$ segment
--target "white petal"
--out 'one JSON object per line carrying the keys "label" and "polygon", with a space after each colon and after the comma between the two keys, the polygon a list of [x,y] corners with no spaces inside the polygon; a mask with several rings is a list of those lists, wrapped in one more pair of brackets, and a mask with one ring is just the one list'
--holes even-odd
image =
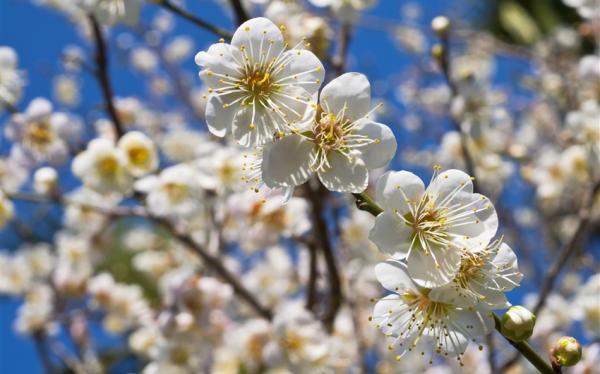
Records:
{"label": "white petal", "polygon": [[459,211],[457,214],[464,214],[472,211],[469,216],[455,221],[456,226],[449,225],[448,232],[461,236],[456,240],[463,246],[473,249],[481,248],[485,247],[496,234],[498,226],[498,218],[495,209],[487,197],[480,194],[473,194],[460,192],[453,197],[445,206],[458,204],[469,207]]}
{"label": "white petal", "polygon": [[200,73],[200,77],[207,86],[211,88],[216,88],[225,86],[219,81],[223,78],[217,75],[228,75],[232,77],[241,77],[241,73],[237,70],[241,68],[239,65],[242,60],[240,51],[228,44],[222,43],[217,43],[210,46],[208,51],[202,51],[195,55],[195,63],[204,68]]}
{"label": "white petal", "polygon": [[376,184],[376,201],[383,207],[387,209],[397,209],[399,214],[404,215],[411,212],[408,204],[407,199],[417,204],[424,194],[425,188],[423,181],[416,175],[407,171],[389,171],[380,177]]}
{"label": "white petal", "polygon": [[254,117],[254,122],[252,122],[253,115],[251,106],[239,110],[233,120],[233,137],[239,144],[245,147],[249,147],[260,146],[273,139],[275,134],[278,130],[277,124],[273,122],[272,113],[269,113],[261,107],[257,105]]}
{"label": "white petal", "polygon": [[396,138],[391,130],[388,126],[368,120],[364,120],[360,127],[356,132],[365,136],[370,139],[376,140],[377,141],[361,148],[362,158],[368,168],[373,169],[386,166],[394,156],[397,148]]}
{"label": "white petal", "polygon": [[461,255],[459,250],[452,248],[448,248],[442,249],[438,248],[433,250],[426,255],[423,249],[413,249],[407,259],[408,271],[411,277],[419,286],[427,288],[433,288],[441,286],[450,282],[454,277],[460,267],[461,259]]}
{"label": "white petal", "polygon": [[[455,324],[461,326],[463,331],[467,331],[470,337],[479,337],[485,335],[494,330],[495,323],[491,312],[486,310],[480,310],[458,309],[452,312],[451,317]],[[465,327],[469,325],[469,329]]]}
{"label": "white petal", "polygon": [[265,65],[274,58],[276,58],[284,48],[284,40],[281,32],[275,24],[266,18],[260,17],[248,20],[238,27],[232,38],[231,45],[236,47],[242,51],[242,45],[253,63],[258,63],[262,60]]}
{"label": "white petal", "polygon": [[402,293],[406,290],[417,290],[417,288],[410,278],[407,272],[406,265],[402,262],[390,260],[391,261],[381,262],[375,266],[375,274],[377,279],[385,289],[398,293]]}
{"label": "white petal", "polygon": [[511,290],[517,286],[521,281],[524,275],[518,271],[518,263],[516,255],[508,245],[504,243],[502,243],[497,254],[493,260],[492,258],[492,263],[497,270],[498,277],[494,279],[498,284],[501,287],[506,291]]}
{"label": "white petal", "polygon": [[306,182],[312,174],[310,167],[310,156],[314,146],[313,143],[301,136],[293,134],[265,145],[264,149],[262,167],[262,178],[266,185],[271,188],[297,186]]}
{"label": "white petal", "polygon": [[319,178],[325,187],[331,191],[357,193],[364,191],[368,185],[368,171],[363,161],[352,155],[350,159],[338,152],[336,151],[328,153],[328,160],[331,167],[323,171],[318,171]]}
{"label": "white petal", "polygon": [[371,95],[370,84],[367,78],[363,74],[355,73],[346,73],[333,80],[323,88],[320,97],[319,102],[326,112],[337,116],[343,113],[345,119],[357,120],[363,117],[369,112],[371,104]]}
{"label": "white petal", "polygon": [[273,77],[274,82],[284,84],[295,83],[303,87],[310,94],[317,92],[323,81],[325,73],[324,68],[320,60],[311,51],[298,49],[285,51],[282,56],[282,60],[289,60],[284,69]]}
{"label": "white petal", "polygon": [[236,107],[223,108],[224,102],[222,97],[213,95],[209,97],[205,110],[205,118],[209,130],[214,136],[223,137],[227,134],[228,130],[231,126],[237,110],[240,110]]}
{"label": "white petal", "polygon": [[373,227],[369,234],[369,239],[382,251],[400,259],[405,257],[410,247],[411,237],[413,233],[413,229],[407,225],[394,213],[388,210],[377,216]]}
{"label": "white petal", "polygon": [[436,202],[441,203],[450,195],[455,194],[459,191],[463,193],[473,193],[473,184],[469,175],[457,169],[450,169],[439,174],[427,188],[427,193],[436,199]]}

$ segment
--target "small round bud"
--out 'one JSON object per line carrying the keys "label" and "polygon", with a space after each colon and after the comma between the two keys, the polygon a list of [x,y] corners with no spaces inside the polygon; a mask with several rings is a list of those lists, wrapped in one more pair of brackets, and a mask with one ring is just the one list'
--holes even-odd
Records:
{"label": "small round bud", "polygon": [[573,337],[563,336],[557,340],[550,352],[551,354],[551,359],[554,366],[562,367],[566,366],[567,367],[576,365],[580,361],[582,354],[582,348],[580,343]]}
{"label": "small round bud", "polygon": [[57,172],[54,168],[50,167],[42,167],[35,172],[33,177],[34,181],[34,189],[37,193],[42,194],[47,194],[55,190],[57,186],[58,180],[58,176]]}
{"label": "small round bud", "polygon": [[432,29],[439,37],[443,37],[447,36],[448,33],[450,28],[450,21],[447,17],[443,16],[437,16],[432,20],[431,25]]}
{"label": "small round bud", "polygon": [[514,342],[524,341],[532,335],[536,319],[535,315],[525,308],[521,306],[513,306],[502,316],[502,325],[501,330],[503,335]]}
{"label": "small round bud", "polygon": [[438,63],[442,61],[443,60],[444,52],[444,47],[440,44],[434,44],[431,49],[431,54],[432,56]]}

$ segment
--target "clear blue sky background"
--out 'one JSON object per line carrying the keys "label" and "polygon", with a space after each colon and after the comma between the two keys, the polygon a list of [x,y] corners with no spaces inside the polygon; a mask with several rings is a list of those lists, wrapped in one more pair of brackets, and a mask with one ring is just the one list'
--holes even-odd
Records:
{"label": "clear blue sky background", "polygon": [[[21,67],[28,72],[28,83],[20,108],[24,108],[31,99],[40,96],[51,98],[52,94],[51,78],[60,70],[60,58],[63,48],[70,44],[82,46],[89,52],[89,47],[64,16],[55,11],[34,5],[24,0],[0,0],[0,45],[9,45],[18,51]],[[350,53],[354,56],[352,69],[367,74],[372,81],[383,80],[417,62],[415,58],[397,49],[391,37],[373,28],[361,27],[352,40]],[[41,367],[30,340],[15,335],[12,326],[18,302],[0,298],[0,373],[40,373]],[[144,86],[140,77],[127,71],[126,62],[113,60],[110,71],[117,96],[133,95],[144,98]],[[453,15],[464,20],[464,11],[474,4],[470,1],[429,0],[416,2],[422,6],[421,24],[427,31],[429,22],[433,16],[444,13]],[[207,0],[187,1],[194,4],[191,11],[214,23],[232,29],[231,20],[212,2]],[[198,51],[217,41],[215,37],[182,20],[177,20],[177,26],[173,35],[186,34],[192,37]],[[369,12],[370,15],[391,21],[400,20],[400,6],[407,2],[396,0],[379,0],[379,5]],[[99,91],[95,81],[83,75],[81,115],[100,101]],[[19,245],[18,237],[9,228],[0,233],[0,249],[13,250]],[[523,65],[515,61],[503,61],[499,68],[498,80],[508,76],[516,69],[522,69]],[[400,147],[412,141],[401,133],[398,124],[390,123],[397,133]],[[184,65],[191,78],[196,80],[196,68],[191,57]],[[388,81],[385,85],[384,95],[392,98],[394,83]],[[146,5],[143,18],[149,20],[156,9],[151,5]],[[511,197],[515,204],[529,197],[523,189],[519,195]],[[0,153],[5,155],[10,146],[0,142]],[[510,296],[512,300],[518,302],[523,290]],[[7,118],[0,115],[0,127]],[[396,161],[396,168],[402,166]]]}

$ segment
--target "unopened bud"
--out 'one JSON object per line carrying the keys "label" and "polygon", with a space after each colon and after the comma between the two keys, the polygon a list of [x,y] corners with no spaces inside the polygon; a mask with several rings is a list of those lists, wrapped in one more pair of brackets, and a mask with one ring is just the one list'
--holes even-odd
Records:
{"label": "unopened bud", "polygon": [[37,193],[42,194],[47,194],[55,190],[57,186],[58,176],[57,172],[54,168],[50,167],[43,167],[34,172],[34,189]]}
{"label": "unopened bud", "polygon": [[436,62],[441,64],[444,58],[444,47],[440,44],[434,44],[431,49],[431,53],[432,57],[436,60]]}
{"label": "unopened bud", "polygon": [[447,17],[443,16],[437,16],[432,20],[431,24],[432,30],[440,37],[446,37],[450,29],[450,21]]}
{"label": "unopened bud", "polygon": [[582,354],[582,348],[579,342],[573,337],[563,336],[557,340],[550,352],[551,356],[552,364],[555,366],[562,367],[566,366],[567,367],[576,365],[580,361]]}
{"label": "unopened bud", "polygon": [[525,308],[521,306],[513,306],[502,316],[502,326],[501,331],[504,336],[512,341],[517,342],[524,341],[532,335],[536,319],[535,315]]}

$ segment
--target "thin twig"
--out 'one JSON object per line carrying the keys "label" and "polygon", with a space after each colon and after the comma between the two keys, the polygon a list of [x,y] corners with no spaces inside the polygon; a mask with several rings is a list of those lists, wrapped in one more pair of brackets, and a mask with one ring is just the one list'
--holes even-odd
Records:
{"label": "thin twig", "polygon": [[119,206],[115,207],[105,208],[87,204],[62,197],[49,197],[41,195],[22,193],[7,193],[7,196],[12,199],[40,203],[69,204],[75,204],[114,217],[122,217],[133,216],[146,218],[164,227],[176,239],[187,246],[201,257],[206,264],[214,269],[225,281],[231,285],[235,293],[243,299],[262,317],[269,320],[273,317],[271,311],[261,305],[248,289],[245,288],[238,279],[225,268],[218,258],[214,257],[198,244],[189,236],[181,232],[167,219],[149,214],[142,206],[124,207]]}
{"label": "thin twig", "polygon": [[96,19],[93,15],[89,15],[88,17],[92,27],[93,35],[96,46],[95,62],[97,67],[96,72],[96,77],[100,86],[108,113],[113,123],[113,124],[117,138],[120,138],[124,133],[124,129],[113,102],[113,91],[109,77],[108,70],[108,58],[106,42],[103,37],[101,28]]}
{"label": "thin twig", "polygon": [[152,220],[168,230],[173,237],[188,247],[189,249],[198,254],[207,265],[215,270],[227,283],[231,285],[235,293],[243,299],[262,317],[268,320],[272,319],[272,312],[261,304],[254,296],[221,262],[218,258],[210,254],[189,236],[180,232],[173,223],[166,219],[152,216]]}
{"label": "thin twig", "polygon": [[249,17],[247,13],[240,0],[230,0],[230,3],[234,11],[235,16],[236,18],[236,22],[238,26],[240,25],[249,19]]}
{"label": "thin twig", "polygon": [[229,31],[214,25],[197,17],[186,10],[180,7],[168,0],[161,0],[158,4],[167,10],[187,20],[203,29],[204,29],[212,33],[225,39],[231,39],[232,35]]}
{"label": "thin twig", "polygon": [[32,336],[37,353],[42,363],[44,370],[46,374],[51,374],[58,373],[52,362],[50,357],[50,353],[46,345],[45,336],[43,332],[36,332]]}
{"label": "thin twig", "polygon": [[[478,180],[475,175],[475,164],[468,145],[468,135],[465,131],[461,123],[460,123],[450,115],[451,121],[453,126],[460,136],[461,146],[466,169],[467,173],[475,179],[472,180],[474,192],[480,192],[478,184]],[[458,88],[453,79],[451,74],[451,70],[450,42],[448,34],[441,37],[442,47],[442,55],[439,61],[441,70],[449,88],[451,93],[451,101],[459,96]]]}

